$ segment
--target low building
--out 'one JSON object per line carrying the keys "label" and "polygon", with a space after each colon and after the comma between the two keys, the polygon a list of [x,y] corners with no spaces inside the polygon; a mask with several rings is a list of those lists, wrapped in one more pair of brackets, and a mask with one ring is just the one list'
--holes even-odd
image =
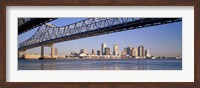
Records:
{"label": "low building", "polygon": [[24,57],[26,59],[39,59],[41,56],[42,55],[36,54],[25,54]]}

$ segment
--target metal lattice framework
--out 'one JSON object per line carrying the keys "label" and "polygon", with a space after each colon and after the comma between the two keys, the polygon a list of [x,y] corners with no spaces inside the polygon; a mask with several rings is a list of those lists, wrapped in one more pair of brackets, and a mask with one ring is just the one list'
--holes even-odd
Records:
{"label": "metal lattice framework", "polygon": [[18,35],[19,35],[32,29],[42,25],[58,18],[18,18]]}
{"label": "metal lattice framework", "polygon": [[18,26],[20,26],[33,19],[31,18],[18,18]]}
{"label": "metal lattice framework", "polygon": [[182,21],[182,19],[180,18],[90,18],[83,20],[66,26],[58,27],[57,27],[53,25],[47,24],[40,26],[34,35],[30,38],[26,40],[19,44],[19,50],[22,49],[27,49],[37,47],[42,45],[40,44],[49,44],[61,42],[66,41],[83,38],[87,37],[100,35],[105,34],[122,31],[140,28],[145,27],[158,25],[175,22]]}

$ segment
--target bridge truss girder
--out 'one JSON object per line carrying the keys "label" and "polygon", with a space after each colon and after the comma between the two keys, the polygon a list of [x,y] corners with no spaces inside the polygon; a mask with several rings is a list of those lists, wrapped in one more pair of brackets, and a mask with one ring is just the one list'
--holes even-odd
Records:
{"label": "bridge truss girder", "polygon": [[49,44],[61,42],[66,41],[83,38],[94,36],[111,33],[135,29],[152,26],[159,25],[176,22],[181,21],[183,20],[180,18],[90,18],[83,20],[66,26],[58,27],[54,27],[46,25],[44,25],[40,26],[36,32],[32,37],[25,41],[19,44],[19,50],[22,49],[27,49],[37,47],[42,45],[43,44]]}

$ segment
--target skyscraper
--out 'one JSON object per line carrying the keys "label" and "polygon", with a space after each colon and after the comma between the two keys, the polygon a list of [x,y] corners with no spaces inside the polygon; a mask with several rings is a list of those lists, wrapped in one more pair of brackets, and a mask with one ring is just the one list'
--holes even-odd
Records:
{"label": "skyscraper", "polygon": [[131,56],[132,52],[131,54],[132,50],[132,48],[133,47],[129,46],[127,48],[127,55]]}
{"label": "skyscraper", "polygon": [[92,55],[96,55],[96,53],[94,49],[92,49]]}
{"label": "skyscraper", "polygon": [[105,48],[105,55],[110,55],[110,48]]}
{"label": "skyscraper", "polygon": [[146,49],[145,52],[145,57],[151,57],[150,51]]}
{"label": "skyscraper", "polygon": [[138,58],[138,49],[136,48],[132,48],[132,55],[131,56],[136,58],[137,56]]}
{"label": "skyscraper", "polygon": [[105,51],[106,45],[105,43],[102,43],[101,47],[102,55],[105,55]]}
{"label": "skyscraper", "polygon": [[138,55],[140,58],[144,58],[145,55],[144,51],[145,53],[144,48],[144,46],[140,45],[138,48]]}
{"label": "skyscraper", "polygon": [[97,55],[101,55],[101,50],[97,50]]}
{"label": "skyscraper", "polygon": [[116,43],[113,47],[113,55],[118,55],[119,53],[119,47]]}

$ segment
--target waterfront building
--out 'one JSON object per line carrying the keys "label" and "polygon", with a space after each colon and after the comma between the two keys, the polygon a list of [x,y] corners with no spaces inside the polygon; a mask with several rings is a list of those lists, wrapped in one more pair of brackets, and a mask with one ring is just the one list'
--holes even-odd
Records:
{"label": "waterfront building", "polygon": [[92,55],[96,55],[96,53],[94,49],[92,49]]}
{"label": "waterfront building", "polygon": [[126,59],[127,57],[125,52],[123,50],[121,53],[121,59]]}
{"label": "waterfront building", "polygon": [[124,49],[123,53],[127,55],[127,48],[124,48]]}
{"label": "waterfront building", "polygon": [[149,50],[145,50],[145,57],[151,57],[150,51]]}
{"label": "waterfront building", "polygon": [[101,55],[101,50],[97,50],[97,55]]}
{"label": "waterfront building", "polygon": [[105,55],[105,51],[106,45],[105,43],[102,43],[101,47],[101,51],[102,53],[100,54]]}
{"label": "waterfront building", "polygon": [[86,49],[81,49],[80,51],[80,55],[82,53],[86,53]]}
{"label": "waterfront building", "polygon": [[80,55],[79,53],[79,57],[83,58],[84,56],[84,59],[87,55],[85,53],[81,53]]}
{"label": "waterfront building", "polygon": [[136,48],[132,48],[132,50],[131,54],[132,52],[131,56],[135,58],[138,57],[138,49]]}
{"label": "waterfront building", "polygon": [[144,52],[144,46],[140,45],[138,48],[138,55],[140,58],[144,58],[145,56],[145,52],[144,54],[145,50]]}
{"label": "waterfront building", "polygon": [[105,48],[105,55],[110,55],[110,48]]}
{"label": "waterfront building", "polygon": [[[39,54],[25,54],[24,57],[26,59],[37,59],[41,57]],[[46,54],[45,56],[47,56]],[[49,56],[50,56],[50,55],[49,54]]]}
{"label": "waterfront building", "polygon": [[121,53],[121,56],[125,56],[126,54],[123,50]]}
{"label": "waterfront building", "polygon": [[133,47],[129,46],[127,48],[127,55],[131,56],[132,52],[132,48]]}
{"label": "waterfront building", "polygon": [[113,47],[113,55],[119,55],[119,47],[116,43]]}
{"label": "waterfront building", "polygon": [[75,52],[71,52],[70,56],[71,55],[75,55],[77,53]]}

